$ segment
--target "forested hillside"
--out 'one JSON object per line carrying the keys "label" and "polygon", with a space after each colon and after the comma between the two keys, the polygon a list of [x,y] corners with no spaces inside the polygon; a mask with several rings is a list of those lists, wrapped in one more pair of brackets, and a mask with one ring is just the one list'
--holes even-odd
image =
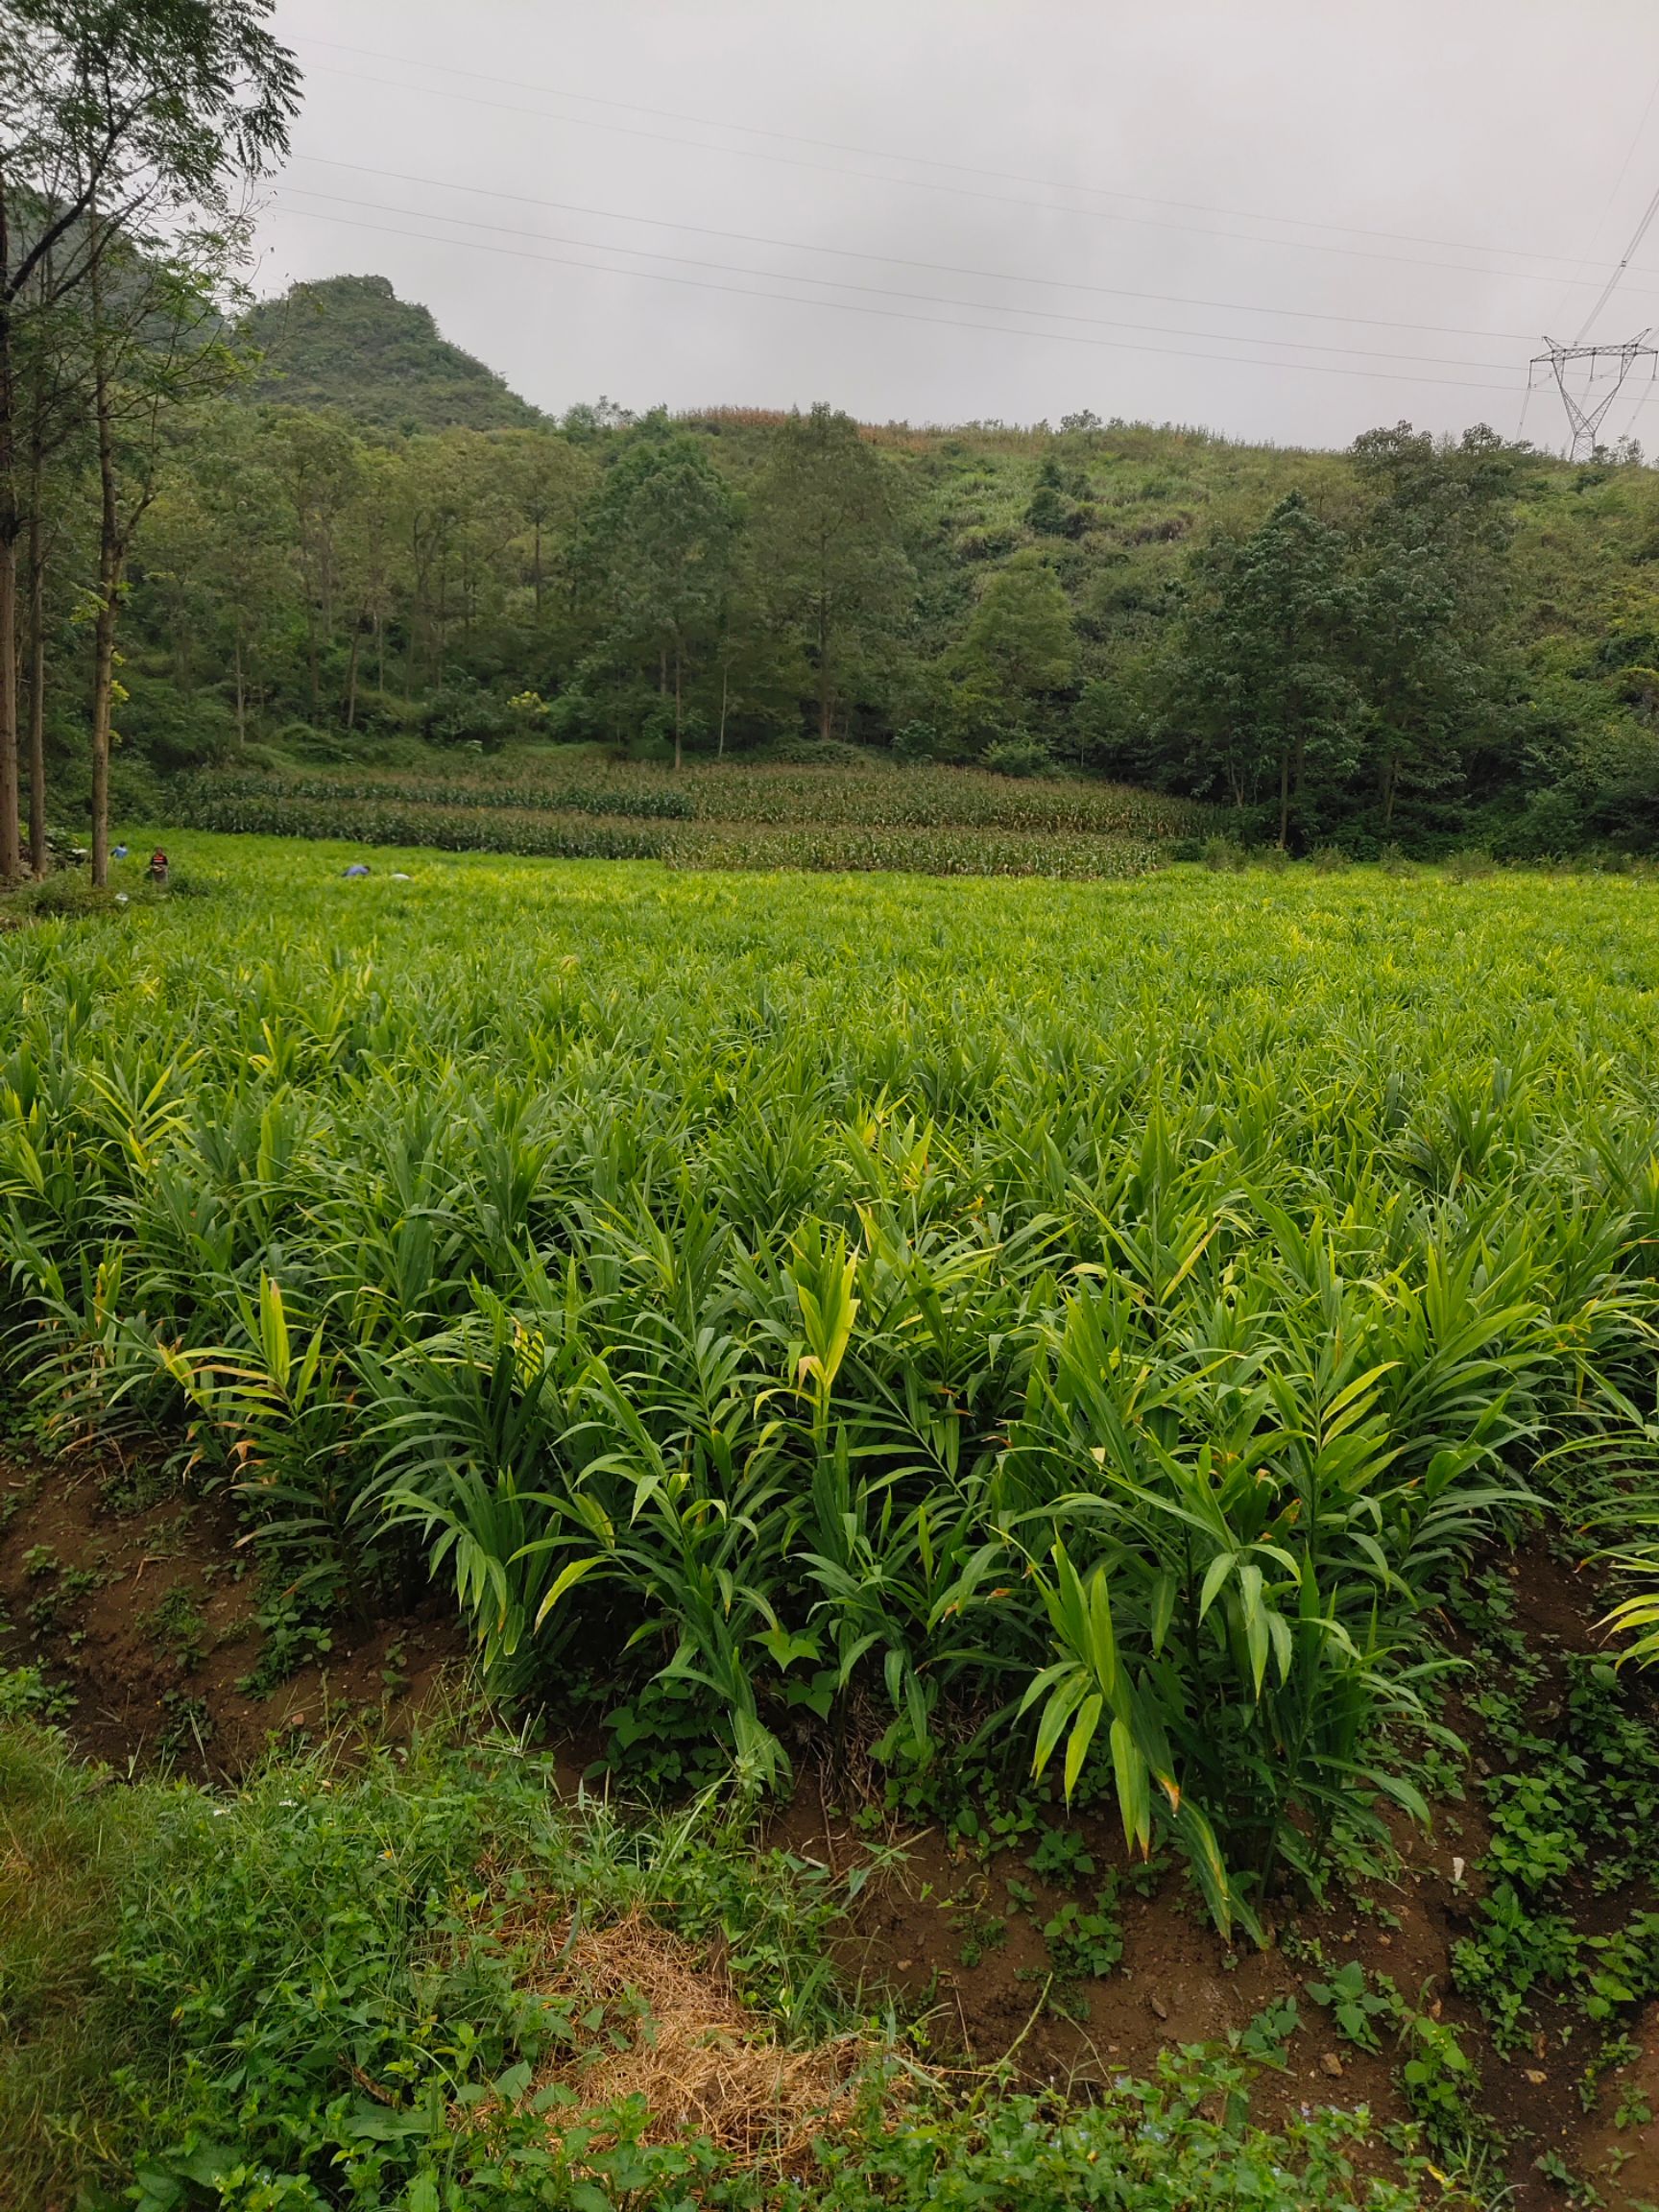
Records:
{"label": "forested hillside", "polygon": [[503,378],[470,354],[443,338],[428,308],[397,300],[388,279],[377,276],[344,276],[294,285],[285,296],[258,303],[244,320],[241,336],[257,353],[257,373],[248,390],[252,397],[312,410],[335,406],[381,431],[402,433],[465,426],[481,431],[540,423],[540,412],[510,391]]}
{"label": "forested hillside", "polygon": [[[976,761],[1018,774],[1066,765],[1225,806],[1242,841],[1431,852],[1477,842],[1519,857],[1659,840],[1659,483],[1628,448],[1576,468],[1477,428],[1448,446],[1401,425],[1369,433],[1344,454],[1243,446],[1193,430],[1068,416],[1059,427],[859,425],[836,411],[633,416],[606,401],[543,420],[376,277],[338,277],[255,310],[245,335],[264,350],[248,377],[174,421],[128,569],[115,790],[146,802],[152,776],[225,760],[260,768],[363,757],[414,766],[427,746],[493,748],[526,738],[587,740],[662,761],[834,737],[911,761]],[[49,763],[59,815],[84,805],[81,598],[93,521],[69,455],[63,470],[67,522],[43,577]]]}

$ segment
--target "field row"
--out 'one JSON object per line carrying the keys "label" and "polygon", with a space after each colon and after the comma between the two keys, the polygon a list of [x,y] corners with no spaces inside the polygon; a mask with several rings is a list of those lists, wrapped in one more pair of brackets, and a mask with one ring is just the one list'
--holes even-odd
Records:
{"label": "field row", "polygon": [[889,767],[688,766],[679,774],[644,766],[561,763],[542,755],[518,753],[477,760],[464,772],[440,775],[346,770],[281,776],[227,769],[193,780],[184,789],[221,797],[370,802],[387,805],[537,809],[749,825],[864,828],[874,830],[964,827],[1155,840],[1190,835],[1206,812],[1188,802],[1122,785],[1055,777],[1023,781],[967,769],[901,770]]}
{"label": "field row", "polygon": [[653,821],[572,808],[565,794],[560,805],[531,811],[519,805],[431,803],[397,790],[376,797],[301,796],[280,783],[258,789],[204,779],[172,788],[170,812],[175,823],[198,830],[314,839],[350,839],[360,844],[565,858],[654,859],[676,868],[908,872],[917,874],[1125,878],[1157,866],[1159,848],[1144,838],[1009,829],[949,828],[931,831],[831,823],[797,826],[701,821]]}
{"label": "field row", "polygon": [[604,1693],[617,1756],[689,1778],[730,1754],[755,1783],[782,1781],[805,1735],[850,1709],[881,1716],[874,1755],[897,1774],[925,1775],[968,1740],[1117,1797],[1130,1838],[1172,1837],[1223,1927],[1245,1926],[1286,1863],[1312,1870],[1385,1799],[1422,1810],[1400,1751],[1424,1725],[1428,1622],[1470,1553],[1517,1524],[1529,1490],[1593,1524],[1599,1488],[1640,1458],[1658,1312],[1659,922],[1635,884],[1168,878],[1118,884],[854,884],[412,858],[408,882],[337,880],[345,851],[182,838],[175,857],[208,891],[102,926],[20,931],[0,951],[0,1249],[15,1290],[10,1350],[55,1418],[187,1432],[198,1470],[235,1494],[284,1587],[363,1612],[448,1579],[501,1689],[536,1699],[581,1669]]}

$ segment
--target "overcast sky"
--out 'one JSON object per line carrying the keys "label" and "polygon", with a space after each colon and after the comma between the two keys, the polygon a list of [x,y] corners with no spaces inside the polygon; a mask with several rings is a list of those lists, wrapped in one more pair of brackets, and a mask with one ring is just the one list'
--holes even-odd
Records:
{"label": "overcast sky", "polygon": [[[1483,420],[1513,435],[1539,333],[1575,340],[1659,185],[1659,9],[1642,0],[278,0],[277,24],[306,70],[305,109],[261,226],[260,292],[340,272],[381,272],[535,403],[553,411],[604,393],[632,407],[832,402],[869,420],[1035,421],[1080,409],[1290,443],[1333,445],[1400,418],[1446,431]],[[1659,320],[1659,219],[1589,334],[1622,339]],[[1659,385],[1630,383],[1607,423],[1659,445]],[[1527,407],[1526,435],[1553,445],[1565,435],[1559,400],[1541,389]]]}

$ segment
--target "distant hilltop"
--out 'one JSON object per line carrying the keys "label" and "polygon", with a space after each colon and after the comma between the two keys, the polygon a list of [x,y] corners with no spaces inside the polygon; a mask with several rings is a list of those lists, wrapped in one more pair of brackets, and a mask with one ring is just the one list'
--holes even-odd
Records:
{"label": "distant hilltop", "polygon": [[530,426],[546,420],[482,361],[443,337],[428,307],[398,299],[390,280],[378,275],[346,275],[294,284],[285,294],[255,305],[245,326],[265,356],[250,396],[309,409],[335,408],[381,430],[439,429],[459,425],[483,430]]}

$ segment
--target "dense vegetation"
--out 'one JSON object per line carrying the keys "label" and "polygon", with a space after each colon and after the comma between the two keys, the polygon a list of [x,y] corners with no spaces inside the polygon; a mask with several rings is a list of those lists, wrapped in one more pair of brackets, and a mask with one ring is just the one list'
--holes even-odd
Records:
{"label": "dense vegetation", "polygon": [[578,1663],[618,1748],[665,1777],[730,1756],[757,1783],[782,1784],[802,1730],[878,1711],[877,1756],[895,1775],[941,1773],[970,1739],[1065,1754],[1068,1791],[1101,1759],[1132,1839],[1170,1827],[1221,1926],[1249,1925],[1286,1861],[1315,1879],[1332,1839],[1380,1797],[1422,1809],[1379,1731],[1423,1728],[1424,1622],[1468,1557],[1541,1494],[1639,1446],[1655,1310],[1650,993],[1659,949],[1637,884],[1189,875],[1148,886],[768,887],[764,903],[718,879],[404,860],[405,880],[339,881],[328,847],[240,849],[234,897],[176,902],[118,934],[50,929],[8,948],[0,1086],[0,1239],[19,1302],[11,1344],[52,1418],[180,1432],[319,1605],[370,1612],[434,1574],[452,1578],[498,1690],[537,1702]]}
{"label": "dense vegetation", "polygon": [[[1651,473],[1628,451],[1574,469],[1477,430],[1445,448],[1403,426],[1367,435],[1345,456],[1243,448],[1202,434],[1070,418],[1060,430],[861,428],[826,406],[804,416],[631,417],[608,403],[540,421],[374,279],[352,277],[260,308],[244,333],[271,347],[252,380],[218,398],[181,396],[156,443],[113,452],[131,517],[112,588],[126,630],[112,714],[116,805],[159,806],[155,774],[250,760],[267,771],[351,758],[413,766],[434,749],[494,750],[522,740],[583,739],[650,761],[838,738],[904,761],[976,761],[1022,776],[1069,765],[1226,807],[1239,840],[1438,852],[1478,844],[1516,856],[1649,848],[1659,828],[1650,558],[1659,540]],[[85,575],[99,556],[85,445],[70,428],[31,480],[53,521],[24,565],[25,664],[39,701],[39,773],[68,831],[87,791]]]}
{"label": "dense vegetation", "polygon": [[[1244,2064],[1167,2060],[1150,2081],[1122,2080],[1089,2105],[1014,2091],[989,2077],[967,2102],[826,1970],[847,1888],[787,1853],[757,1851],[746,1825],[709,1811],[628,1824],[596,1800],[561,1804],[547,1767],[511,1742],[486,1740],[468,1754],[433,1742],[343,1772],[325,1759],[284,1759],[234,1800],[156,1784],[115,1794],[13,1709],[37,1699],[37,1684],[0,1673],[0,1791],[10,1852],[0,1866],[0,2202],[20,2212],[63,2200],[159,2212],[210,2203],[226,2212],[316,2212],[344,2203],[409,2212],[677,2212],[695,2203],[733,2212],[869,2212],[1020,2202],[1148,2212],[1201,2195],[1206,2207],[1410,2212],[1412,2189],[1355,2178],[1367,2118],[1320,2108],[1279,2134],[1249,2123]],[[718,2141],[687,2120],[701,2086]]]}
{"label": "dense vegetation", "polygon": [[[1592,2200],[1530,2115],[1499,2116],[1503,2072],[1595,2111],[1659,1996],[1659,1723],[1633,1681],[1659,1651],[1652,1359],[1659,1320],[1652,848],[1659,843],[1659,494],[1632,447],[1573,469],[1479,428],[1439,444],[1402,424],[1313,455],[1071,415],[1058,428],[860,426],[837,411],[540,415],[373,276],[240,298],[248,188],[284,154],[299,81],[259,0],[0,0],[0,2205],[389,2212],[1231,2205],[1502,2201],[1518,2161]],[[78,1603],[99,1593],[160,1668],[158,1757],[207,1756],[204,1617],[182,1579],[151,1601],[108,1559],[8,1537],[73,1463],[83,1509],[223,1550],[264,1645],[237,1697],[421,1617],[470,1641],[477,1695],[407,1743],[282,1748],[225,1788],[105,1773],[71,1755]],[[942,1982],[858,1985],[859,1904],[920,1839],[940,1850],[942,1911],[974,1965],[1023,1917],[1040,1956],[991,2064]],[[1255,2017],[1120,2070],[1085,2026],[1125,1955],[1128,1892],[1232,1974],[1272,1963]],[[1324,2024],[1318,2084],[1393,2041],[1388,2128],[1300,2100],[1305,2002]],[[1455,1934],[1341,1960],[1388,1889],[1422,1926],[1426,1884]],[[1087,2097],[1014,2063],[1037,2022],[1069,2019],[1089,2057]],[[605,1798],[565,1791],[537,1738],[579,1743]],[[1616,2136],[1653,2120],[1634,2075],[1607,2119]],[[828,1856],[760,1846],[805,1811]],[[1252,2124],[1251,2086],[1278,2073],[1277,2128]],[[1556,1602],[1522,1617],[1523,1563]],[[55,867],[91,821],[90,870]]]}
{"label": "dense vegetation", "polygon": [[[264,744],[309,761],[414,740],[490,748],[531,734],[597,739],[641,754],[735,750],[807,733],[1027,771],[1055,759],[1230,805],[1243,836],[1352,847],[1486,843],[1526,854],[1649,840],[1657,819],[1647,564],[1655,539],[1650,475],[1629,456],[1575,470],[1476,431],[1446,451],[1404,429],[1370,434],[1347,457],[1243,449],[1202,435],[1070,418],[1062,430],[863,431],[835,414],[633,419],[607,404],[539,424],[373,279],[341,279],[258,311],[251,329],[274,348],[252,394],[199,410],[160,477],[135,555],[120,725],[130,755],[165,770]],[[43,609],[53,667],[74,663],[74,544],[64,543]],[[49,734],[71,791],[80,749],[72,685]]]}
{"label": "dense vegetation", "polygon": [[257,374],[244,396],[311,412],[344,408],[353,419],[384,432],[404,434],[461,426],[482,431],[528,427],[542,421],[537,410],[510,391],[498,373],[440,336],[429,309],[397,300],[386,278],[367,275],[297,284],[286,295],[255,304],[243,321],[242,336],[257,357]]}
{"label": "dense vegetation", "polygon": [[[753,1812],[840,1748],[881,1802],[980,1851],[1095,1804],[1238,1944],[1372,1864],[1459,1772],[1443,1695],[1448,1611],[1478,1636],[1491,1872],[1453,1972],[1500,2054],[1586,2020],[1589,2098],[1659,1985],[1659,1743],[1604,1664],[1578,1668],[1546,1732],[1496,1550],[1540,1519],[1572,1556],[1617,1549],[1634,1632],[1653,1623],[1648,1408],[1655,1309],[1652,1005],[1659,948],[1641,878],[1190,869],[1124,884],[767,879],[391,852],[368,880],[341,876],[350,846],[180,835],[174,889],[0,939],[0,1233],[13,1422],[45,1442],[104,1434],[234,1506],[292,1647],[446,1588],[508,1712],[593,1727],[619,1786],[673,1801],[710,1784],[728,1814],[634,1827],[554,1806],[536,1766],[478,1749],[342,1777],[287,1760],[240,1796],[108,1791],[27,1726],[0,1736],[10,1848],[0,1878],[0,2097],[23,2178],[140,2175],[146,2206],[325,2204],[341,2175],[375,2205],[788,2203],[816,2133],[805,2201],[851,2207],[1000,2200],[1037,2173],[1047,2201],[1155,2206],[1174,2184],[1277,2205],[1361,2202],[1334,2117],[1257,2135],[1238,2089],[1294,2030],[1296,2006],[1268,2008],[1248,2047],[1073,2106],[926,2079],[823,1960],[845,1896],[809,1865],[753,1857]],[[734,2165],[671,2100],[665,2062],[641,2103],[605,2105],[606,2054],[637,2049],[647,1960],[585,1966],[576,1925],[627,1946],[648,1900],[657,1936],[732,1959],[749,2032],[801,2043],[802,2080],[862,2082],[778,2168],[775,2074],[759,2151]],[[1470,2187],[1499,2140],[1473,2102],[1474,2060],[1435,2000],[1312,1954],[1303,1991],[1360,2051],[1399,2038],[1407,2108]],[[1054,1976],[1108,1973],[1120,1949],[1111,1886],[1046,1927]],[[698,781],[608,771],[626,786],[695,797]],[[1031,1863],[1070,1866],[1082,1847],[1057,1828]]]}

